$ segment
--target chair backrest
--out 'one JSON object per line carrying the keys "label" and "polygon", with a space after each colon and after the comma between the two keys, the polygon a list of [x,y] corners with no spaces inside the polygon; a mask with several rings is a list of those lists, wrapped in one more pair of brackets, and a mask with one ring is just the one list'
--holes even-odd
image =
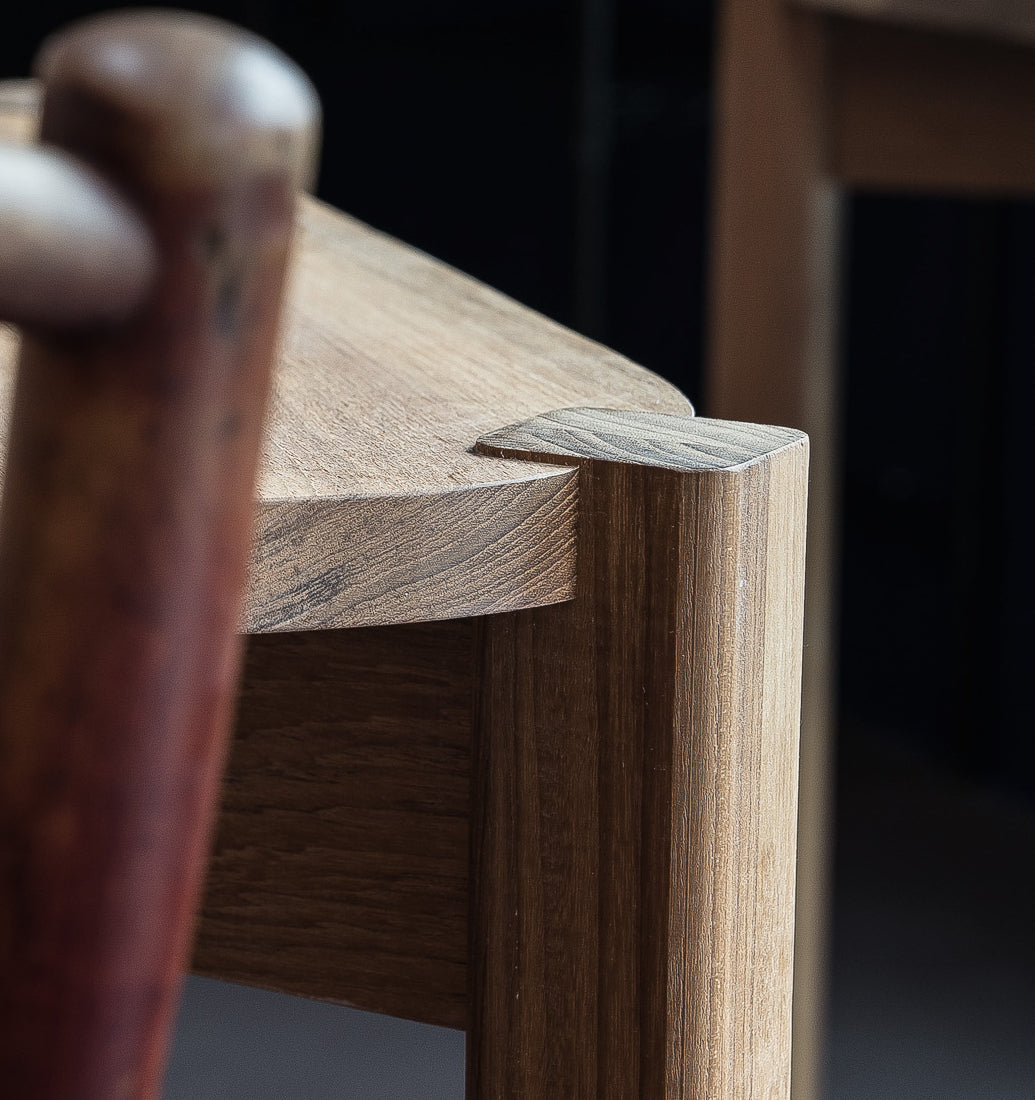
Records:
{"label": "chair backrest", "polygon": [[0,520],[0,1081],[11,1096],[116,1098],[154,1096],[189,940],[224,753],[237,668],[239,606],[251,528],[254,481],[297,188],[312,170],[319,109],[309,83],[289,62],[259,40],[214,21],[168,13],[136,13],[87,20],[47,42],[36,64],[45,87],[41,149],[4,151],[0,164],[0,314],[24,326]]}

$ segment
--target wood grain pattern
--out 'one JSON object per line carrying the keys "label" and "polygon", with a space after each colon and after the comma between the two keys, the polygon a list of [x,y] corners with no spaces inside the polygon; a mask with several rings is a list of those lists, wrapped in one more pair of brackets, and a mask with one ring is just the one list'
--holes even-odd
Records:
{"label": "wood grain pattern", "polygon": [[788,1095],[796,785],[807,443],[801,433],[665,416],[576,409],[545,416],[481,440],[485,453],[579,464],[580,503],[577,599],[569,603],[480,620],[473,783],[471,975],[468,1093],[469,1097],[745,1099]]}
{"label": "wood grain pattern", "polygon": [[834,740],[840,460],[837,348],[843,199],[829,168],[831,132],[829,86],[837,71],[829,49],[828,21],[812,12],[794,10],[783,0],[723,0],[716,73],[715,154],[706,412],[731,419],[789,424],[807,431],[810,438],[809,540],[801,740],[800,825],[792,1091],[795,1100],[821,1098],[827,976],[832,820],[832,756]]}
{"label": "wood grain pattern", "polygon": [[[253,548],[246,628],[264,631],[405,621],[511,609],[570,597],[570,567],[557,568],[561,537],[553,527],[566,508],[570,475],[524,463],[494,461],[472,452],[471,441],[497,426],[555,407],[588,403],[686,413],[691,405],[674,387],[618,355],[557,325],[452,269],[311,199],[302,205],[286,321],[258,495],[264,535]],[[389,569],[392,585],[352,569],[345,542],[325,536],[345,522],[358,543],[372,546],[387,522],[400,516],[411,536],[399,543]],[[0,337],[0,439],[6,430],[11,343]],[[456,543],[456,556],[426,553],[426,549]],[[477,564],[470,571],[454,568],[457,555]]]}
{"label": "wood grain pattern", "polygon": [[201,973],[457,1028],[466,1025],[469,776],[471,739],[473,622],[463,620],[423,625],[257,636],[249,639],[238,726],[229,762],[222,810],[197,939],[193,968]]}
{"label": "wood grain pattern", "polygon": [[803,434],[796,429],[704,419],[698,419],[689,430],[686,417],[648,412],[630,413],[603,408],[573,408],[554,411],[486,435],[477,441],[480,453],[509,457],[522,453],[551,460],[592,459],[598,462],[634,463],[639,466],[678,471],[728,471],[757,461],[760,453],[766,453],[783,445],[802,442]]}
{"label": "wood grain pattern", "polygon": [[[41,128],[44,141],[85,163],[131,202],[156,250],[156,275],[128,318],[28,329],[20,350],[0,536],[0,1079],[5,1094],[37,1100],[146,1100],[157,1095],[204,869],[236,687],[239,620],[263,421],[291,235],[300,147],[311,148],[318,109],[309,84],[286,60],[224,24],[151,12],[96,18],[54,36],[39,62],[47,86]],[[277,110],[265,111],[268,79],[277,83]],[[175,76],[164,89],[158,76],[165,69]]]}
{"label": "wood grain pattern", "polygon": [[[266,450],[267,468],[259,493],[264,532],[277,538],[256,544],[248,622],[262,628],[397,622],[413,618],[415,598],[425,619],[489,612],[570,598],[571,566],[557,560],[568,535],[555,522],[566,513],[571,475],[519,463],[491,461],[471,451],[471,441],[498,424],[553,406],[601,399],[615,406],[686,410],[687,402],[674,389],[621,358],[547,321],[473,281],[316,203],[305,210],[291,314]],[[388,516],[402,516],[413,536],[397,544],[389,571],[390,587],[374,574],[356,573],[344,555],[335,558],[322,533],[341,521],[342,501],[347,501],[350,541],[375,546]],[[477,568],[460,570],[434,548],[450,546]],[[353,572],[348,584],[329,589],[327,579],[343,567]]]}
{"label": "wood grain pattern", "polygon": [[798,6],[860,20],[882,22],[915,29],[952,32],[967,35],[987,36],[1022,42],[1035,42],[1035,10],[1029,0],[793,0]]}
{"label": "wood grain pattern", "polygon": [[547,604],[571,597],[574,590],[577,477],[573,470],[553,470],[540,476],[435,494],[259,506],[245,628],[249,632],[331,628],[342,622],[360,626],[453,618]]}
{"label": "wood grain pattern", "polygon": [[837,21],[831,29],[831,159],[833,172],[848,186],[989,195],[1031,195],[1035,184],[1035,49],[1010,43]]}

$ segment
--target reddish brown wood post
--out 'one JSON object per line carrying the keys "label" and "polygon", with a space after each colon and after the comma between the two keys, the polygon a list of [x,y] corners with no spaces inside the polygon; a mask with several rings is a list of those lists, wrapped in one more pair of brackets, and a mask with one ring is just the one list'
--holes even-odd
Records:
{"label": "reddish brown wood post", "polygon": [[189,939],[216,798],[238,660],[239,596],[250,535],[253,486],[297,186],[311,171],[318,111],[307,80],[267,45],[216,22],[186,16],[152,13],[103,17],[79,25],[47,44],[38,66],[46,86],[42,136],[109,181],[141,217],[156,251],[155,277],[129,318],[116,323],[101,294],[98,320],[41,308],[22,348],[4,496],[0,550],[0,1081],[5,1095],[45,1100],[117,1100],[155,1095]]}
{"label": "reddish brown wood post", "polygon": [[475,726],[468,1096],[522,1100],[740,1100],[787,1097],[790,1068],[790,1014],[807,441],[800,432],[657,414],[566,409],[494,434],[478,445],[488,453],[579,466],[578,595],[571,603],[483,619]]}

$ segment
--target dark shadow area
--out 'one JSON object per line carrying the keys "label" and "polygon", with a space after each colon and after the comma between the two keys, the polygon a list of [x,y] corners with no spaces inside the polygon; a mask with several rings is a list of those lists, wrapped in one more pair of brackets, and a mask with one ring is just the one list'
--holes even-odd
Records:
{"label": "dark shadow area", "polygon": [[867,195],[852,202],[844,394],[845,453],[841,686],[831,1014],[828,1083],[833,1100],[1019,1098],[1035,1095],[1035,960],[1030,933],[1035,916],[1035,763],[1027,684],[1032,663],[1035,598],[1027,537],[1029,431],[1023,421],[1035,395],[1035,342],[1031,306],[1035,293],[1035,207],[1020,203]]}
{"label": "dark shadow area", "polygon": [[866,196],[854,201],[845,382],[845,474],[842,709],[848,719],[891,736],[961,776],[1032,797],[1035,793],[1035,749],[1025,683],[1035,654],[1031,625],[1035,620],[1035,588],[1024,531],[1031,495],[1028,469],[1029,431],[1022,420],[1035,397],[1035,342],[1031,306],[1035,296],[1035,209],[1026,205],[944,199]]}

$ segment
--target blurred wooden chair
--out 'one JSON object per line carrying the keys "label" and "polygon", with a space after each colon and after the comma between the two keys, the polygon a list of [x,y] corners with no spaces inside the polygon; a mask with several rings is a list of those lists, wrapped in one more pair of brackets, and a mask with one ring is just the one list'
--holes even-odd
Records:
{"label": "blurred wooden chair", "polygon": [[722,0],[717,66],[708,408],[711,415],[793,425],[808,431],[812,446],[803,710],[794,1030],[795,1100],[814,1100],[821,1095],[820,1070],[825,996],[830,866],[832,756],[835,709],[840,420],[838,404],[837,349],[842,234],[841,195],[850,188],[1003,196],[1035,193],[1035,7],[998,0],[778,0]]}
{"label": "blurred wooden chair", "polygon": [[232,720],[240,660],[239,628],[262,437],[298,190],[312,176],[319,125],[319,103],[304,74],[263,42],[223,24],[177,13],[137,12],[87,20],[49,39],[36,60],[45,90],[40,122],[41,144],[0,148],[0,315],[23,326],[13,395],[11,361],[3,362],[2,399],[6,458],[0,515],[0,1079],[4,1095],[48,1100],[116,1100],[157,1095],[178,990],[189,953]]}
{"label": "blurred wooden chair", "polygon": [[[796,784],[807,440],[797,431],[697,419],[684,397],[657,377],[440,264],[308,198],[301,205],[288,311],[265,442],[246,606],[244,684],[193,961],[198,972],[467,1030],[469,1097],[740,1099],[787,1094]],[[7,128],[26,132],[24,89],[2,94]],[[7,339],[0,368],[0,409],[7,409],[14,338]]]}

